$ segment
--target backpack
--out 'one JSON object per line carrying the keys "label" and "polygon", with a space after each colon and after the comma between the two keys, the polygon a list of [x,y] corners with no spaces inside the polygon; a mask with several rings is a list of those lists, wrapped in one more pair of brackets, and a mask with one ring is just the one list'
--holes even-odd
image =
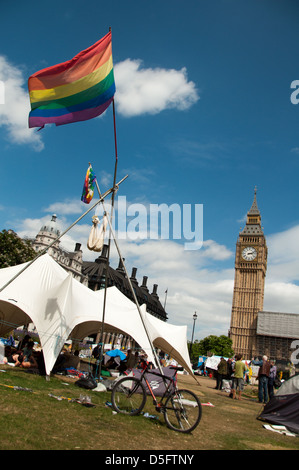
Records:
{"label": "backpack", "polygon": [[91,374],[89,374],[85,377],[83,377],[76,381],[75,384],[76,385],[82,388],[88,389],[92,389],[96,388],[98,384]]}

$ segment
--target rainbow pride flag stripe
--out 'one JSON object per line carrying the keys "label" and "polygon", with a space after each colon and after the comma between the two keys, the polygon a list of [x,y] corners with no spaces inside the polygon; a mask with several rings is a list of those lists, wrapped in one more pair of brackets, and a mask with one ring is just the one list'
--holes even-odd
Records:
{"label": "rainbow pride flag stripe", "polygon": [[94,193],[94,188],[95,184],[96,176],[91,166],[92,165],[90,165],[87,170],[86,176],[84,182],[82,194],[81,199],[84,203],[89,204],[93,197]]}
{"label": "rainbow pride flag stripe", "polygon": [[96,117],[103,113],[112,102],[115,92],[115,86],[112,55],[111,31],[96,43],[78,54],[71,60],[39,71],[29,77],[28,85],[31,107],[29,115],[29,128],[42,127],[46,124],[55,123],[57,126],[74,122],[83,121]]}

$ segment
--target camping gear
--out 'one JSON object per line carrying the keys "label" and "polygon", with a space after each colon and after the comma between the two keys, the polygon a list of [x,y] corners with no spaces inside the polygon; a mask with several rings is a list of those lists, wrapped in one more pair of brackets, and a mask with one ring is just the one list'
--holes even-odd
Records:
{"label": "camping gear", "polygon": [[102,223],[99,229],[98,225],[100,221],[97,216],[92,216],[92,221],[93,225],[91,230],[87,245],[88,249],[92,251],[98,252],[102,251],[104,243],[104,239],[107,226],[107,216],[105,215],[104,214]]}
{"label": "camping gear", "polygon": [[87,377],[83,377],[76,381],[75,384],[76,385],[82,388],[89,389],[91,390],[97,387],[98,384],[91,374],[90,373]]}
{"label": "camping gear", "polygon": [[79,399],[74,398],[70,398],[62,396],[56,396],[53,394],[49,393],[48,396],[54,398],[59,401],[66,400],[69,402],[73,403],[75,402],[83,405],[84,406],[91,407],[95,407],[96,405],[91,402],[91,398],[88,396],[84,395],[80,395]]}
{"label": "camping gear", "polygon": [[24,391],[33,392],[33,390],[28,388],[26,388],[19,386],[13,386],[4,384],[0,384],[2,386],[6,387],[11,388],[18,391]]}
{"label": "camping gear", "polygon": [[258,419],[261,419],[273,424],[282,425],[292,432],[299,433],[299,374],[297,374],[284,381],[271,400],[267,403],[258,417]]}
{"label": "camping gear", "polygon": [[284,435],[292,437],[296,437],[296,435],[297,434],[289,432],[285,426],[275,425],[263,425],[264,428],[271,431]]}
{"label": "camping gear", "polygon": [[118,349],[113,349],[115,350],[111,350],[106,353],[107,356],[113,357],[116,358],[114,357],[119,357],[121,361],[126,359],[126,354],[121,351]]}

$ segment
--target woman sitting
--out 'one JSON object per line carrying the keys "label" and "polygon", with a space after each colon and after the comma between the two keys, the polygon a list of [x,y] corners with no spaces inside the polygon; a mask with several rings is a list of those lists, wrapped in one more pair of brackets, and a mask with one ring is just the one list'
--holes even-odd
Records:
{"label": "woman sitting", "polygon": [[19,365],[20,367],[25,368],[29,368],[33,367],[37,368],[38,366],[36,361],[33,355],[33,350],[34,342],[31,340],[29,340],[22,352],[23,357],[22,361]]}

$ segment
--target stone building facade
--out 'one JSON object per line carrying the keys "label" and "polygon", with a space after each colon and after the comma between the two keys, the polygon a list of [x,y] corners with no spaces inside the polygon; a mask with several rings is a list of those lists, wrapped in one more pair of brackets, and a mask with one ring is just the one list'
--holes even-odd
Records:
{"label": "stone building facade", "polygon": [[[49,255],[63,267],[66,271],[71,273],[74,279],[75,279],[87,286],[88,284],[88,278],[82,274],[83,261],[82,256],[81,244],[76,243],[74,252],[69,252],[60,247],[60,240],[57,240],[47,251]],[[42,225],[38,233],[32,243],[32,247],[37,253],[42,251],[54,241],[61,233],[57,221],[57,216],[53,213],[51,220]]]}

